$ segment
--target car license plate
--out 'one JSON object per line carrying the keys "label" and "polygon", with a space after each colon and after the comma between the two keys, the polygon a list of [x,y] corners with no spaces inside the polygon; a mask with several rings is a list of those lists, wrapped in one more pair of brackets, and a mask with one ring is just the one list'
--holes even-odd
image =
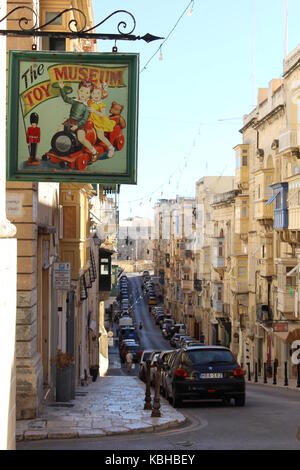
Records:
{"label": "car license plate", "polygon": [[223,373],[200,373],[200,379],[204,379],[219,378],[223,378]]}

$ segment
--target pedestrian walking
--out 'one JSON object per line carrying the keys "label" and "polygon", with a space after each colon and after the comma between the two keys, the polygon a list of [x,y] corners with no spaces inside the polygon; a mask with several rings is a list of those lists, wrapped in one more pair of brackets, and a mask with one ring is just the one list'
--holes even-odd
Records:
{"label": "pedestrian walking", "polygon": [[132,353],[129,350],[126,355],[127,370],[129,374],[130,372],[132,367],[133,357]]}

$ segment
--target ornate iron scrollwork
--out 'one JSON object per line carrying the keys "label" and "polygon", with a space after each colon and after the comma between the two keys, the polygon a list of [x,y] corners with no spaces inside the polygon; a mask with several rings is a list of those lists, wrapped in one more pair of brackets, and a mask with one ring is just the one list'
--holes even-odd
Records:
{"label": "ornate iron scrollwork", "polygon": [[24,28],[22,24],[28,25],[28,23],[33,22],[32,18],[22,17],[17,20],[19,24],[19,27],[21,31],[31,31],[36,27],[38,18],[36,13],[31,7],[25,6],[19,6],[8,12],[4,17],[0,19],[0,23],[11,16],[12,15],[17,11],[20,10],[26,10],[33,14],[33,17],[35,20],[34,25],[30,28]]}
{"label": "ornate iron scrollwork", "polygon": [[[125,10],[117,10],[113,12],[104,19],[93,26],[86,29],[87,19],[84,13],[79,8],[73,8],[65,9],[59,13],[49,21],[41,25],[37,25],[38,21],[38,15],[31,7],[25,6],[18,6],[7,13],[6,16],[0,19],[0,24],[6,19],[10,17],[15,13],[22,10],[28,12],[27,16],[23,16],[17,19],[20,30],[0,30],[0,35],[13,36],[50,36],[70,38],[83,38],[116,40],[143,40],[148,43],[155,40],[164,38],[155,36],[148,33],[143,36],[136,36],[132,34],[136,26],[136,21],[132,13]],[[129,28],[126,21],[122,20],[117,24],[117,34],[105,33],[93,33],[92,31],[101,26],[111,18],[119,14],[126,14],[132,22],[132,27]],[[72,12],[74,17],[68,22],[68,31],[44,31],[49,25],[54,25],[57,19]],[[78,30],[79,21],[78,14],[82,20],[82,25]],[[26,27],[31,24],[32,22],[32,27]]]}

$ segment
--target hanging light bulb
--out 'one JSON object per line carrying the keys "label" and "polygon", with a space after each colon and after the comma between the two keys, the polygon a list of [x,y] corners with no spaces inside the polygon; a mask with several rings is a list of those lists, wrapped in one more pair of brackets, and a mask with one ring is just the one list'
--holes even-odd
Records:
{"label": "hanging light bulb", "polygon": [[163,59],[161,47],[160,46],[159,60],[162,60]]}
{"label": "hanging light bulb", "polygon": [[192,16],[193,10],[194,0],[192,0],[191,6],[187,14],[187,16],[191,17]]}

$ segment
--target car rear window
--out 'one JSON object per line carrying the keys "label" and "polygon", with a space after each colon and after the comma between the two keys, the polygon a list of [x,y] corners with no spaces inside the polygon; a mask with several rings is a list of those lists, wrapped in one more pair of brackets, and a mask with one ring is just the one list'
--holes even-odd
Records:
{"label": "car rear window", "polygon": [[235,361],[230,351],[225,350],[209,349],[204,349],[202,350],[198,349],[194,350],[186,351],[189,358],[194,365],[201,365],[215,363],[234,363]]}
{"label": "car rear window", "polygon": [[150,356],[152,352],[150,351],[148,352],[144,352],[143,357],[143,361],[146,361]]}

